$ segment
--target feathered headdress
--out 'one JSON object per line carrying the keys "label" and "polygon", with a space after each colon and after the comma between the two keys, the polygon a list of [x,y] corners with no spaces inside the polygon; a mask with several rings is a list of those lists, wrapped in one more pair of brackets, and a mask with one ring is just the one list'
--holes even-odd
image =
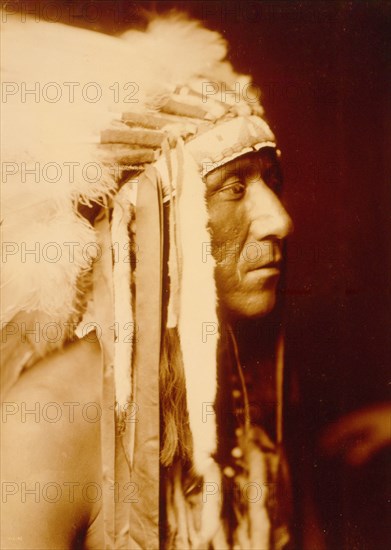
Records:
{"label": "feathered headdress", "polygon": [[[145,32],[130,31],[117,38],[56,24],[28,21],[23,24],[8,16],[2,26],[2,142],[2,319],[3,390],[11,385],[23,369],[82,332],[87,323],[97,330],[106,359],[106,378],[112,377],[119,425],[130,403],[142,400],[138,386],[150,363],[152,372],[159,360],[162,325],[178,330],[186,387],[186,397],[193,451],[192,462],[197,474],[219,481],[219,473],[214,458],[217,438],[215,416],[204,417],[205,404],[213,404],[217,393],[216,356],[218,333],[202,341],[203,323],[218,323],[213,261],[202,262],[202,244],[210,240],[202,177],[211,170],[247,152],[275,144],[273,134],[262,117],[262,109],[257,100],[248,96],[250,78],[235,73],[225,58],[227,46],[220,35],[180,16],[152,20]],[[138,427],[130,426],[126,436],[126,453],[130,466],[137,469],[134,453]],[[111,212],[91,223],[81,212],[97,203]],[[164,261],[162,213],[167,203],[170,207],[168,230],[169,251]],[[206,508],[203,538],[207,540],[214,527],[206,518],[211,508]],[[161,314],[166,281],[170,283],[165,315]],[[157,399],[147,405],[157,411],[155,432],[159,424]],[[136,249],[136,266],[133,270],[129,258]],[[26,344],[19,347],[24,326]],[[218,518],[218,505],[214,502],[213,516]],[[126,339],[120,334],[124,327],[129,327]]]}

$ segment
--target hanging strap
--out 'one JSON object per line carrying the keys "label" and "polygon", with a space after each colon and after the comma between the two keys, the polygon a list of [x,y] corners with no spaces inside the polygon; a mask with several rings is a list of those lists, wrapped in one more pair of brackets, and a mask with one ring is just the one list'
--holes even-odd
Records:
{"label": "hanging strap", "polygon": [[[161,342],[162,276],[162,240],[163,230],[162,195],[160,178],[155,168],[148,167],[139,178],[136,212],[136,251],[137,255],[136,274],[136,308],[135,353],[133,374],[134,378],[133,385],[134,389],[133,400],[136,405],[136,416],[129,425],[130,436],[129,441],[132,446],[129,453],[132,465],[131,480],[135,493],[133,501],[130,505],[130,548],[146,548],[154,550],[159,548],[159,463],[160,441],[159,386],[159,369]],[[130,435],[134,429],[134,438]]]}
{"label": "hanging strap", "polygon": [[[105,550],[128,550],[130,528],[129,507],[133,496],[129,469],[122,443],[122,434],[116,422],[116,413],[122,413],[116,409],[115,386],[114,374],[115,340],[114,336],[116,327],[114,319],[113,272],[113,247],[110,230],[109,211],[104,208],[102,216],[95,224],[101,256],[99,260],[94,264],[93,277],[93,283],[94,293],[93,297],[95,318],[98,325],[98,331],[102,353],[102,401],[101,444],[103,487],[102,493],[103,497],[102,506],[104,529]],[[121,418],[121,414],[117,414],[117,418]]]}
{"label": "hanging strap", "polygon": [[101,438],[102,467],[103,481],[102,496],[103,494],[102,508],[104,527],[105,550],[115,550],[115,500],[114,496],[115,478],[115,413],[114,408],[115,398],[113,360],[114,352],[114,341],[112,329],[113,325],[113,312],[112,263],[111,244],[108,212],[105,208],[101,218],[96,220],[95,225],[101,257],[94,265],[93,272],[93,299],[99,338],[102,352],[102,405]]}

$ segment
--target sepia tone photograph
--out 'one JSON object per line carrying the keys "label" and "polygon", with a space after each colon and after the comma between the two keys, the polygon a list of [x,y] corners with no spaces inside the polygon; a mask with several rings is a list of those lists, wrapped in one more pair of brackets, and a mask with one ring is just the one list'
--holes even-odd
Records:
{"label": "sepia tone photograph", "polygon": [[1,462],[1,550],[380,550],[391,546],[390,251],[391,220],[390,163],[390,1],[258,0],[241,1],[12,0],[1,2],[1,160]]}

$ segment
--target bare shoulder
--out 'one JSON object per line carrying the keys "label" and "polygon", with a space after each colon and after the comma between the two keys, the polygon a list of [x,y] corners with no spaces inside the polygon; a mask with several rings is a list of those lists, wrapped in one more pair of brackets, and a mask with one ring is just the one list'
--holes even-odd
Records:
{"label": "bare shoulder", "polygon": [[[2,404],[2,425],[7,434],[5,446],[16,444],[15,439],[23,435],[22,441],[18,441],[19,446],[25,442],[34,443],[37,437],[44,438],[47,444],[63,446],[78,444],[82,435],[89,433],[93,426],[98,426],[101,411],[100,406],[101,364],[99,345],[95,341],[79,340],[67,347],[45,358],[24,373],[6,396],[5,400]],[[41,447],[36,452],[43,452]]]}
{"label": "bare shoulder", "polygon": [[66,395],[70,397],[79,395],[87,392],[91,395],[95,392],[99,393],[99,384],[101,369],[99,342],[91,335],[90,338],[75,341],[64,348],[44,358],[22,374],[17,383],[10,391],[7,397],[23,397],[27,394],[31,395],[42,394],[46,391],[55,397],[62,397]]}
{"label": "bare shoulder", "polygon": [[88,527],[92,517],[96,512],[92,492],[99,491],[100,473],[100,434],[99,422],[101,414],[100,395],[101,368],[100,349],[97,343],[80,340],[62,350],[44,359],[23,374],[2,403],[2,516],[4,520],[2,548],[71,548],[79,533]]}

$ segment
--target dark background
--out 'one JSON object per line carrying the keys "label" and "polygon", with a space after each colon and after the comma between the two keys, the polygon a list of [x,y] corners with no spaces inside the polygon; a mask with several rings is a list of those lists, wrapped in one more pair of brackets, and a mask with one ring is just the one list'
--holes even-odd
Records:
{"label": "dark background", "polygon": [[265,110],[283,153],[286,204],[296,226],[288,246],[287,315],[287,361],[293,383],[292,404],[286,424],[294,480],[295,524],[298,548],[313,550],[324,548],[354,550],[380,549],[388,547],[385,510],[390,478],[382,456],[361,469],[349,469],[341,461],[326,459],[318,445],[323,428],[349,411],[388,399],[390,320],[390,184],[389,144],[390,126],[390,2],[219,2],[150,2],[66,0],[53,2],[27,2],[33,12],[45,5],[44,17],[109,33],[117,33],[134,26],[143,26],[143,9],[160,12],[173,8],[182,10],[199,19],[207,26],[223,33],[230,43],[230,59],[238,71],[251,73],[262,91]]}

